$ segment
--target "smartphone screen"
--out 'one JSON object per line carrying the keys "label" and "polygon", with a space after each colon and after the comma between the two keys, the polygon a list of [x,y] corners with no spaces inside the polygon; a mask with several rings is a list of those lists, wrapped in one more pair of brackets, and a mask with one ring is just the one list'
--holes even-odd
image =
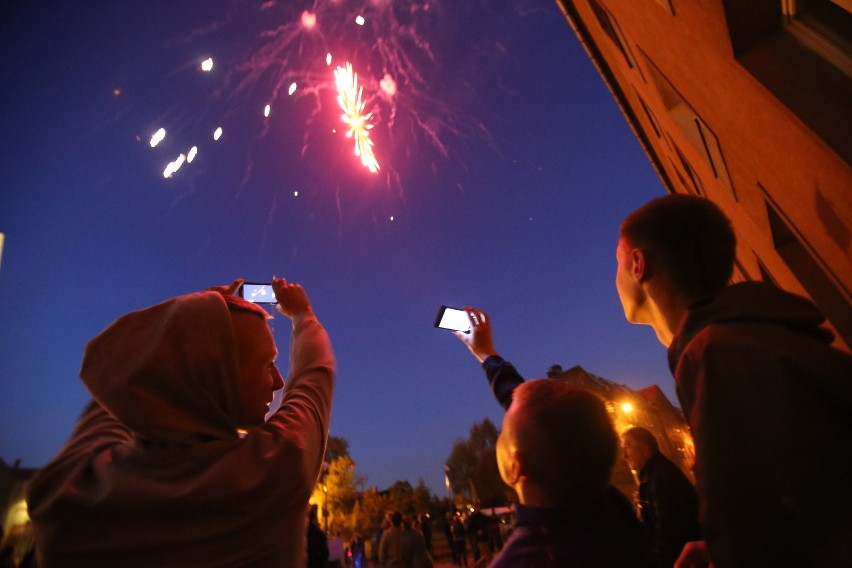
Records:
{"label": "smartphone screen", "polygon": [[249,283],[244,283],[240,289],[240,295],[246,300],[255,303],[260,303],[275,304],[277,301],[271,284]]}
{"label": "smartphone screen", "polygon": [[435,321],[435,327],[452,330],[466,332],[470,331],[470,321],[466,312],[462,309],[445,306],[441,306]]}

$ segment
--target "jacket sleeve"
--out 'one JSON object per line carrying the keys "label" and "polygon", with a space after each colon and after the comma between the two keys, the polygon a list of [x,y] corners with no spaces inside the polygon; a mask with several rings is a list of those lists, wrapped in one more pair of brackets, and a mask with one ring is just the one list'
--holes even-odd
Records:
{"label": "jacket sleeve", "polygon": [[314,315],[310,315],[295,318],[290,351],[290,369],[280,407],[266,425],[288,439],[298,450],[306,478],[313,484],[318,476],[326,445],[330,419],[335,371],[335,363],[329,338],[325,330]]}
{"label": "jacket sleeve", "polygon": [[513,365],[497,355],[492,355],[485,360],[482,365],[488,379],[492,392],[500,405],[506,410],[511,406],[513,391],[525,381]]}

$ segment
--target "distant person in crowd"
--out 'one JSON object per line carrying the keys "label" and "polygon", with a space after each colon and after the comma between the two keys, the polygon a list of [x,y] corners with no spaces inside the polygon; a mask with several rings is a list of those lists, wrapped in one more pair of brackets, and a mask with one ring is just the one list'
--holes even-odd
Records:
{"label": "distant person in crowd", "polygon": [[641,527],[628,501],[609,484],[618,449],[618,438],[603,401],[589,392],[550,378],[525,382],[512,365],[501,358],[494,349],[490,320],[484,311],[466,308],[472,326],[468,333],[454,332],[482,364],[497,400],[506,410],[496,448],[498,467],[503,481],[517,492],[519,501],[514,531],[490,566],[500,568],[522,566],[548,567],[593,566],[600,568],[649,567],[653,564]]}
{"label": "distant person in crowd", "polygon": [[320,471],[328,432],[335,368],[330,342],[302,286],[276,277],[272,282],[279,312],[292,320],[290,371],[280,408],[265,421],[274,392],[285,384],[275,365],[277,350],[265,310],[234,295],[241,282],[183,296],[120,317],[86,345],[80,376],[93,398],[60,454],[37,474],[29,488],[28,503],[43,567],[66,566],[306,566],[305,528],[307,503]]}
{"label": "distant person in crowd", "polygon": [[307,564],[308,568],[324,568],[329,558],[330,553],[328,543],[327,536],[319,525],[318,518],[318,509],[317,505],[311,504],[308,510],[307,539]]}
{"label": "distant person in crowd", "polygon": [[365,546],[363,539],[357,532],[350,538],[349,549],[352,561],[353,568],[367,568]]}
{"label": "distant person in crowd", "polygon": [[429,513],[423,513],[419,516],[420,528],[423,535],[425,544],[427,550],[431,550],[432,546],[432,522],[431,517]]}
{"label": "distant person in crowd", "polygon": [[468,534],[474,554],[474,568],[485,566],[491,561],[493,554],[489,540],[488,527],[488,518],[484,515],[480,509],[475,509],[471,514],[468,521]]}
{"label": "distant person in crowd", "polygon": [[447,511],[445,515],[444,534],[451,554],[453,565],[459,565],[459,558],[456,546],[455,545],[453,533],[453,526],[455,519],[454,513]]}
{"label": "distant person in crowd", "polygon": [[624,457],[630,468],[638,473],[639,483],[638,493],[639,513],[659,568],[671,568],[687,542],[701,540],[698,522],[698,499],[694,487],[682,471],[659,451],[657,439],[649,430],[638,426],[629,429],[622,434]]}
{"label": "distant person in crowd", "polygon": [[690,424],[696,448],[695,472],[704,541],[686,545],[679,566],[707,566],[711,560],[720,568],[746,566],[799,567],[848,566],[852,555],[852,487],[849,483],[852,455],[844,449],[852,437],[852,355],[831,347],[833,335],[822,326],[824,318],[811,302],[762,281],[729,285],[734,266],[736,242],[729,220],[713,202],[696,196],[671,195],[650,201],[623,221],[616,253],[617,264],[616,287],[628,322],[650,325],[667,348],[669,364],[675,378],[679,402]]}
{"label": "distant person in crowd", "polygon": [[402,523],[403,515],[399,512],[394,511],[391,516],[391,526],[383,531],[379,545],[379,555],[378,553],[379,566],[383,568],[406,568],[406,563],[404,552],[404,540]]}
{"label": "distant person in crowd", "polygon": [[425,545],[425,540],[421,531],[417,526],[418,522],[415,518],[403,516],[403,556],[405,561],[405,565],[409,568],[433,568],[433,561]]}
{"label": "distant person in crowd", "polygon": [[467,531],[464,522],[460,513],[456,513],[453,519],[451,527],[454,548],[456,552],[456,564],[459,566],[467,566],[467,548],[466,544],[467,538]]}

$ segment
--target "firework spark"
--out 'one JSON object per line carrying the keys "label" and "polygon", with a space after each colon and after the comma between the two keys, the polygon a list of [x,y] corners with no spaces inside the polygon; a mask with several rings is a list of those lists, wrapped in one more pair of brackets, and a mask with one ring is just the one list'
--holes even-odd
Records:
{"label": "firework spark", "polygon": [[363,87],[358,86],[358,76],[353,70],[351,63],[346,62],[345,67],[337,67],[334,74],[338,93],[337,100],[340,107],[343,111],[341,118],[348,128],[346,136],[353,139],[355,144],[355,155],[360,158],[362,164],[373,173],[377,173],[380,167],[373,151],[373,142],[370,138],[370,130],[375,126],[371,123],[372,113],[363,114],[366,104],[362,99]]}

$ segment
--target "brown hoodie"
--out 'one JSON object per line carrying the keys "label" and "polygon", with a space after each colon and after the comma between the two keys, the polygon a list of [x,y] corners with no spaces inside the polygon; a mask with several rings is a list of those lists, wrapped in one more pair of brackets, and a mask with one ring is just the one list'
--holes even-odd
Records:
{"label": "brown hoodie", "polygon": [[213,291],[183,296],[122,316],[87,345],[80,376],[94,398],[65,446],[32,482],[28,499],[38,547],[45,566],[305,566],[305,509],[321,465],[328,431],[335,364],[327,334],[312,313],[293,320],[290,373],[280,409],[262,426],[250,429],[244,438],[236,434],[240,408],[235,340],[228,309],[221,295]]}

